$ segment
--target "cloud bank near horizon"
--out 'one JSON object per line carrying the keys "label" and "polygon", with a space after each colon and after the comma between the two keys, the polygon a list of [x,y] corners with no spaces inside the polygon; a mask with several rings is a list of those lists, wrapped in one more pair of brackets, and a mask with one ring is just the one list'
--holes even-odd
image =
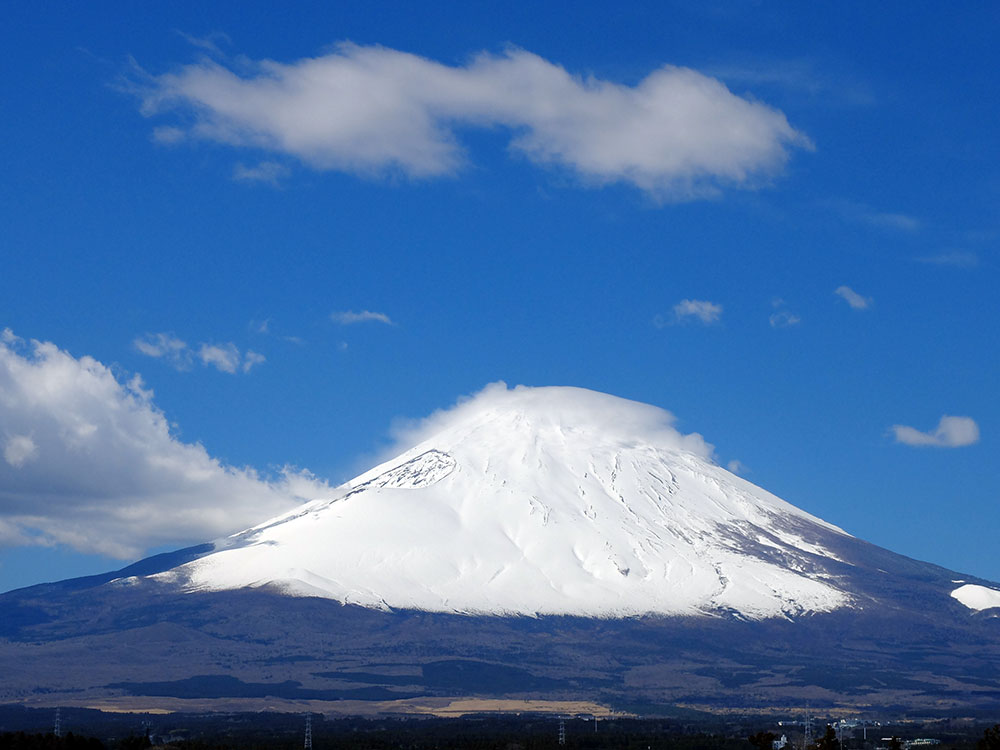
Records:
{"label": "cloud bank near horizon", "polygon": [[48,342],[24,341],[5,328],[0,339],[0,546],[64,544],[79,551],[123,559],[135,558],[157,545],[199,542],[229,534],[286,511],[309,499],[327,494],[330,488],[307,472],[285,467],[273,478],[264,478],[252,469],[229,466],[210,456],[202,445],[183,442],[171,434],[170,425],[138,375],[121,383],[109,367],[88,356],[77,358]]}
{"label": "cloud bank near horizon", "polygon": [[170,145],[190,138],[292,157],[316,169],[371,175],[397,172],[417,179],[457,174],[469,158],[459,140],[462,129],[503,127],[511,131],[510,151],[535,164],[567,169],[588,185],[628,183],[661,200],[684,200],[717,193],[721,187],[752,187],[781,170],[794,148],[813,148],[809,138],[791,126],[782,111],[732,93],[721,81],[688,68],[664,65],[631,86],[574,73],[524,49],[510,48],[501,54],[480,53],[463,65],[452,66],[386,47],[340,43],[328,54],[291,62],[204,59],[157,76],[141,71],[129,88],[141,98],[141,112],[148,116],[177,111],[184,119],[154,129],[156,139]]}

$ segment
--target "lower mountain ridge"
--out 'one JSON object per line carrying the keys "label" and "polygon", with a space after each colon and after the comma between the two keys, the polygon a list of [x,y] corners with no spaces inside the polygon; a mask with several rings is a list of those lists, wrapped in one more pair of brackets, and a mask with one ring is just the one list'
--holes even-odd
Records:
{"label": "lower mountain ridge", "polygon": [[30,587],[0,595],[0,701],[45,705],[107,705],[145,707],[173,702],[320,701],[353,712],[365,701],[383,711],[405,710],[406,700],[459,697],[583,700],[652,714],[678,704],[716,710],[816,707],[958,713],[990,708],[1000,699],[1000,585],[900,556],[858,539],[718,467],[701,436],[677,433],[669,412],[576,388],[514,388],[498,385],[423,424],[409,449],[312,503],[223,540],[144,560],[115,573]]}

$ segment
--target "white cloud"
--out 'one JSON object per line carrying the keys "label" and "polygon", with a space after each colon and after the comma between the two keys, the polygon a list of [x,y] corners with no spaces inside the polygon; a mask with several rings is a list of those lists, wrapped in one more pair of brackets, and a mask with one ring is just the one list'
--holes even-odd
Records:
{"label": "white cloud", "polygon": [[801,323],[801,317],[787,309],[785,300],[781,298],[772,298],[771,305],[776,311],[769,316],[769,323],[772,328],[784,328],[793,327]]}
{"label": "white cloud", "polygon": [[801,322],[801,318],[797,315],[786,310],[779,310],[769,316],[769,323],[772,328],[783,328],[796,326]]}
{"label": "white cloud", "polygon": [[728,462],[726,468],[732,473],[738,475],[744,475],[749,471],[748,467],[739,460],[733,459]]}
{"label": "white cloud", "polygon": [[0,549],[18,546],[24,546],[33,543],[31,539],[24,534],[21,529],[0,517]]}
{"label": "white cloud", "polygon": [[568,168],[589,184],[629,183],[660,198],[684,199],[717,192],[719,186],[749,187],[784,167],[792,147],[812,148],[808,138],[790,126],[784,114],[760,102],[735,96],[718,80],[684,67],[662,66],[634,86],[571,74],[559,65],[515,47],[500,55],[482,53],[461,66],[450,66],[389,48],[341,43],[329,54],[288,64],[266,60],[229,66],[207,59],[159,76],[144,74],[134,89],[141,97],[144,115],[179,109],[194,120],[185,132],[196,138],[290,155],[316,168],[368,174],[395,170],[416,178],[454,174],[466,160],[457,132],[464,127],[507,127],[512,133],[511,150],[536,163]]}
{"label": "white cloud", "polygon": [[392,427],[393,444],[381,453],[383,460],[388,460],[431,437],[461,423],[472,415],[496,409],[517,408],[522,405],[529,408],[536,403],[546,410],[554,409],[567,416],[567,422],[585,429],[594,429],[598,434],[639,436],[661,445],[692,452],[712,461],[715,450],[699,433],[683,434],[675,428],[676,417],[669,411],[650,405],[573,387],[532,387],[520,385],[510,389],[503,381],[498,381],[469,396],[461,397],[452,407],[436,411],[426,418],[415,420],[397,419]]}
{"label": "white cloud", "polygon": [[172,126],[160,126],[153,129],[152,134],[152,138],[155,142],[167,145],[171,145],[183,141],[186,137],[186,132],[179,128]]}
{"label": "white cloud", "polygon": [[29,435],[16,435],[9,438],[6,442],[4,449],[4,459],[11,466],[15,468],[19,468],[23,466],[28,462],[37,458],[38,452],[38,447]]}
{"label": "white cloud", "polygon": [[286,166],[274,161],[263,161],[255,166],[249,167],[239,162],[234,168],[233,175],[234,180],[245,182],[258,182],[278,186],[281,180],[291,172]]}
{"label": "white cloud", "polygon": [[190,368],[192,361],[192,353],[187,344],[182,340],[170,333],[148,333],[141,337],[137,337],[133,342],[134,347],[141,353],[147,356],[163,359],[178,369],[185,370]]}
{"label": "white cloud", "polygon": [[228,466],[211,457],[202,445],[181,442],[171,434],[168,422],[137,375],[123,384],[107,366],[88,356],[75,358],[51,343],[5,339],[0,344],[0,423],[3,427],[4,462],[0,462],[0,543],[66,544],[79,550],[130,559],[157,545],[199,542],[225,535],[292,508],[305,499],[326,494],[329,488],[308,474],[287,468],[274,478],[262,478],[253,469]]}
{"label": "white cloud", "polygon": [[967,446],[978,442],[980,436],[978,424],[970,417],[959,417],[944,415],[935,430],[928,432],[923,432],[909,426],[899,425],[893,425],[891,429],[895,434],[895,438],[897,442],[913,446],[955,447]]}
{"label": "white cloud", "polygon": [[859,310],[869,309],[873,302],[872,298],[860,295],[849,287],[842,285],[835,290],[834,293],[844,299],[852,309]]}
{"label": "white cloud", "polygon": [[245,353],[242,369],[244,373],[249,372],[253,367],[266,361],[266,357],[260,353],[249,350]]}
{"label": "white cloud", "polygon": [[169,333],[147,334],[132,341],[135,348],[144,355],[163,359],[180,370],[189,370],[195,360],[207,366],[212,366],[222,372],[233,374],[241,371],[246,374],[255,366],[266,361],[264,355],[248,350],[244,356],[232,342],[220,344],[201,343],[197,349],[190,348],[186,342]]}
{"label": "white cloud", "polygon": [[672,310],[674,322],[683,322],[690,319],[697,319],[702,323],[708,325],[719,321],[723,310],[722,306],[708,301],[684,299],[675,305]]}
{"label": "white cloud", "polygon": [[378,322],[390,325],[395,325],[388,315],[380,312],[374,312],[366,310],[359,311],[361,312],[347,311],[332,312],[330,316],[333,321],[342,325],[349,325],[364,322]]}
{"label": "white cloud", "polygon": [[240,366],[241,358],[239,350],[234,344],[230,343],[219,345],[202,343],[196,354],[203,364],[213,366],[220,371],[235,374]]}

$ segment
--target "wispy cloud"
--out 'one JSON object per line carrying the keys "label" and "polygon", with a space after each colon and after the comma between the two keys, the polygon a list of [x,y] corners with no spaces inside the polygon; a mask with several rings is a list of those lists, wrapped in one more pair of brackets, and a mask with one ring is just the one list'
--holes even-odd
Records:
{"label": "wispy cloud", "polygon": [[236,345],[230,342],[221,344],[202,343],[196,348],[192,348],[184,341],[170,333],[148,333],[133,340],[133,344],[137,351],[147,356],[162,359],[179,370],[189,370],[196,360],[204,365],[214,367],[219,371],[234,374],[241,371],[245,373],[267,359],[262,354],[248,350],[244,355]]}
{"label": "wispy cloud", "polygon": [[781,95],[793,94],[798,99],[828,107],[837,106],[861,107],[873,105],[877,100],[869,86],[851,75],[849,71],[839,70],[834,72],[822,70],[815,61],[807,58],[783,59],[745,58],[730,63],[710,66],[705,72],[718,77],[734,87],[749,87],[760,93],[762,88],[771,90]]}
{"label": "wispy cloud", "polygon": [[743,463],[737,459],[733,459],[727,463],[726,467],[731,473],[742,476],[749,472],[749,468]]}
{"label": "wispy cloud", "polygon": [[786,328],[795,326],[801,323],[801,318],[797,315],[786,310],[782,310],[769,315],[769,323],[772,328]]}
{"label": "wispy cloud", "polygon": [[233,179],[240,182],[257,183],[264,183],[273,186],[278,186],[283,178],[287,177],[290,171],[286,166],[274,161],[263,161],[254,166],[249,166],[239,163],[234,167]]}
{"label": "wispy cloud", "polygon": [[203,364],[210,365],[223,372],[236,373],[240,365],[241,356],[237,347],[231,343],[220,345],[202,343],[198,349],[197,356]]}
{"label": "wispy cloud", "polygon": [[213,32],[201,37],[178,30],[174,31],[191,45],[203,51],[216,56],[224,56],[220,45],[230,46],[232,42],[229,36],[222,32]]}
{"label": "wispy cloud", "polygon": [[940,420],[938,425],[933,431],[923,432],[909,426],[901,425],[893,425],[891,429],[897,442],[912,446],[955,447],[967,446],[978,442],[980,435],[978,424],[971,418],[963,416],[950,416],[944,415]]}
{"label": "wispy cloud", "polygon": [[720,320],[723,309],[722,305],[703,300],[683,299],[672,308],[672,317],[662,321],[661,326],[673,323],[679,323],[696,320],[706,325],[715,323]]}
{"label": "wispy cloud", "polygon": [[171,333],[148,333],[133,340],[134,347],[141,353],[150,357],[163,359],[178,369],[185,370],[191,367],[193,360],[193,354],[187,343]]}
{"label": "wispy cloud", "polygon": [[844,299],[851,308],[857,310],[864,310],[870,308],[873,303],[873,298],[862,296],[846,285],[842,285],[835,290],[834,293]]}
{"label": "wispy cloud", "polygon": [[917,232],[922,226],[922,222],[918,219],[907,214],[899,213],[877,212],[865,212],[862,217],[870,224],[880,227],[907,232]]}
{"label": "wispy cloud", "polygon": [[254,367],[265,362],[267,358],[262,354],[249,350],[245,354],[241,367],[243,372],[247,373]]}
{"label": "wispy cloud", "polygon": [[330,318],[335,322],[342,325],[349,325],[366,322],[377,322],[389,325],[395,325],[389,316],[384,313],[363,310],[359,312],[351,311],[340,311],[331,313]]}
{"label": "wispy cloud", "polygon": [[138,375],[121,382],[109,367],[88,356],[76,358],[49,342],[23,341],[12,336],[0,336],[0,487],[4,487],[0,513],[0,544],[65,544],[79,550],[132,559],[155,545],[199,542],[230,533],[292,508],[304,500],[326,495],[330,488],[307,473],[287,467],[268,479],[250,468],[229,466],[210,456],[202,445],[183,442],[171,434],[169,423]]}
{"label": "wispy cloud", "polygon": [[[298,336],[278,333],[273,329],[273,322],[271,318],[267,318],[260,320],[251,320],[248,324],[248,329],[251,333],[264,336],[275,335],[281,340],[300,346],[306,343],[304,339]],[[248,351],[246,359],[249,360],[252,354],[255,360],[251,365],[265,361],[263,355]],[[251,368],[245,366],[243,371],[247,371]]]}
{"label": "wispy cloud", "polygon": [[776,311],[769,316],[769,323],[772,328],[785,328],[797,326],[802,322],[800,316],[786,309],[784,300],[780,298],[776,298],[772,300],[771,305]]}
{"label": "wispy cloud", "polygon": [[936,255],[920,257],[915,259],[918,262],[928,264],[943,266],[952,266],[958,268],[970,269],[979,266],[979,257],[976,253],[960,251],[952,251]]}
{"label": "wispy cloud", "polygon": [[187,136],[186,132],[180,128],[172,126],[158,126],[152,130],[152,140],[160,144],[171,145],[182,142]]}
{"label": "wispy cloud", "polygon": [[847,220],[857,223],[895,232],[913,233],[917,232],[923,228],[923,223],[919,218],[903,212],[893,212],[878,210],[859,202],[848,200],[836,200],[825,203]]}
{"label": "wispy cloud", "polygon": [[809,139],[790,125],[783,113],[760,102],[736,96],[718,80],[685,67],[661,66],[633,87],[570,72],[526,50],[512,48],[499,55],[481,53],[464,65],[450,66],[393,49],[342,43],[332,53],[287,64],[268,60],[227,65],[208,58],[159,76],[138,71],[132,90],[140,96],[144,115],[182,109],[193,124],[175,125],[194,138],[290,155],[317,169],[373,174],[391,171],[418,178],[455,174],[467,160],[458,136],[462,128],[502,126],[512,130],[511,150],[535,163],[569,169],[588,184],[629,183],[662,199],[684,199],[714,193],[724,186],[751,187],[783,168],[793,148],[812,148]]}
{"label": "wispy cloud", "polygon": [[674,306],[669,314],[658,313],[653,317],[652,322],[655,327],[660,329],[670,326],[696,321],[706,325],[710,325],[716,323],[720,320],[723,309],[721,305],[709,301],[684,299],[679,302]]}

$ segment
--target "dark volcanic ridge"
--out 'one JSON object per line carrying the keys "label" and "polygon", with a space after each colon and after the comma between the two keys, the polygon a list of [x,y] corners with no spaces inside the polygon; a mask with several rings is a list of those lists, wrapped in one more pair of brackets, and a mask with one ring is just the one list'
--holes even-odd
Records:
{"label": "dark volcanic ridge", "polygon": [[911,609],[842,611],[786,620],[745,621],[734,617],[650,617],[599,619],[563,616],[499,618],[407,611],[379,611],[319,598],[290,598],[265,589],[186,594],[148,580],[126,588],[104,585],[85,588],[53,583],[0,596],[5,615],[0,646],[0,669],[5,675],[0,700],[39,705],[88,705],[105,696],[135,696],[216,699],[272,696],[292,700],[349,700],[390,701],[423,696],[587,700],[614,707],[691,705],[710,709],[814,706],[864,710],[872,708],[948,713],[995,706],[1000,699],[1000,621],[957,611],[946,616],[920,609],[916,584]]}

